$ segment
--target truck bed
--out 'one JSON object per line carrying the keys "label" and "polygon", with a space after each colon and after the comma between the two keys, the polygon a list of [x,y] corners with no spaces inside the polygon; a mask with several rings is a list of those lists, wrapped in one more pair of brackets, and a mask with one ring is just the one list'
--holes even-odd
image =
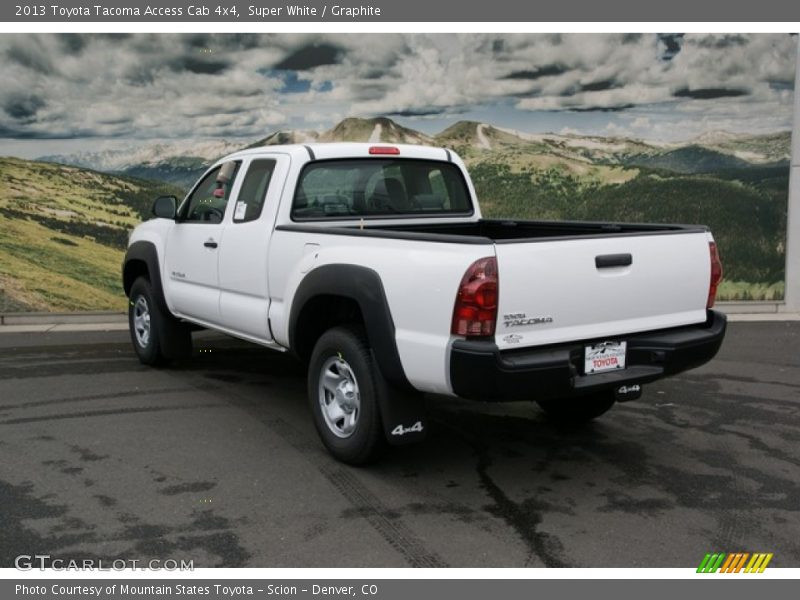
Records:
{"label": "truck bed", "polygon": [[500,349],[552,344],[581,339],[611,339],[619,335],[705,322],[710,273],[709,236],[704,226],[504,220],[478,220],[469,222],[330,226],[305,224],[284,226],[287,230],[371,238],[461,244],[487,244],[485,255],[496,257],[499,273],[499,316],[495,340]]}

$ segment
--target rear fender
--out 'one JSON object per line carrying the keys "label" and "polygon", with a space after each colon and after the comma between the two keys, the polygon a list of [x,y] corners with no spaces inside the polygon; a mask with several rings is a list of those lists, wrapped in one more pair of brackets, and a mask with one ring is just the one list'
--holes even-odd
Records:
{"label": "rear fender", "polygon": [[378,400],[386,437],[389,443],[396,445],[419,441],[427,431],[426,414],[423,395],[414,389],[406,377],[396,345],[394,325],[382,282],[376,271],[365,267],[343,264],[327,264],[312,270],[299,285],[294,296],[290,313],[289,332],[290,348],[297,349],[298,321],[305,305],[314,298],[323,295],[339,296],[351,299],[358,304],[364,323],[367,339],[378,367]]}

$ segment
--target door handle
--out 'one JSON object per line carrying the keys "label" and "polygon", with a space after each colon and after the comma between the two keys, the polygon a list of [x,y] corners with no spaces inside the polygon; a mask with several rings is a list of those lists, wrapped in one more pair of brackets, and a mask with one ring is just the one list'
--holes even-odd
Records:
{"label": "door handle", "polygon": [[597,269],[607,268],[628,266],[632,264],[632,254],[610,254],[608,255],[600,255],[595,257],[595,264]]}
{"label": "door handle", "polygon": [[209,241],[204,242],[204,246],[208,248],[214,248],[214,249],[218,247],[218,243],[216,241],[212,240],[207,240]]}

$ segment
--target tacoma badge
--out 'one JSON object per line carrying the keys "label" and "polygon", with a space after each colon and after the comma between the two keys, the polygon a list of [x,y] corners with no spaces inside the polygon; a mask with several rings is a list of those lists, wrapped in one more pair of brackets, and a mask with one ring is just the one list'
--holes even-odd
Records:
{"label": "tacoma badge", "polygon": [[540,316],[528,318],[525,313],[515,313],[503,315],[504,325],[506,327],[512,327],[552,323],[554,319],[550,316]]}

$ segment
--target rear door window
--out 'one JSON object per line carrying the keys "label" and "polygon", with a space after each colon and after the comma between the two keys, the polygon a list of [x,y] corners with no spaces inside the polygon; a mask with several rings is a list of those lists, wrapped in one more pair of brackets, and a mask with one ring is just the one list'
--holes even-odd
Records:
{"label": "rear door window", "polygon": [[258,219],[262,212],[269,186],[276,163],[275,159],[256,159],[251,162],[242,183],[234,210],[233,223],[240,223],[252,221]]}

